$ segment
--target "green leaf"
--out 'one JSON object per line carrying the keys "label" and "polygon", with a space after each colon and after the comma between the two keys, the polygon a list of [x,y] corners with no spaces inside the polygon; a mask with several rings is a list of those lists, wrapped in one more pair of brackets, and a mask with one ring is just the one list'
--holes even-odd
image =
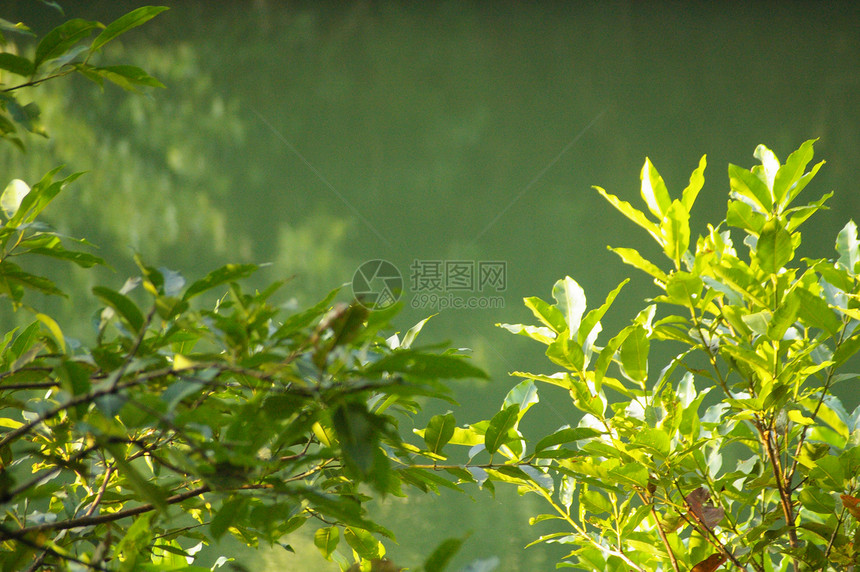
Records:
{"label": "green leaf", "polygon": [[648,355],[650,345],[645,328],[641,326],[637,326],[633,330],[624,340],[621,345],[619,354],[621,365],[626,376],[633,381],[644,382],[647,378]]}
{"label": "green leaf", "polygon": [[586,300],[584,291],[578,283],[568,275],[564,279],[557,281],[553,288],[552,294],[557,303],[559,309],[563,315],[570,337],[578,330],[581,318],[586,308]]}
{"label": "green leaf", "polygon": [[450,538],[445,540],[436,547],[429,557],[425,560],[423,569],[427,572],[443,572],[448,566],[452,559],[461,548],[463,544],[468,537],[468,535],[462,538]]}
{"label": "green leaf", "polygon": [[162,489],[152,483],[151,479],[145,478],[140,473],[125,457],[122,451],[122,447],[115,444],[108,444],[104,447],[110,452],[118,466],[121,474],[128,482],[131,488],[139,494],[142,499],[152,504],[159,512],[164,513],[167,511],[166,495]]}
{"label": "green leaf", "polygon": [[537,388],[532,380],[527,379],[514,386],[505,397],[502,407],[504,409],[512,405],[517,405],[519,408],[518,419],[522,419],[525,413],[534,405],[539,402],[539,398]]}
{"label": "green leaf", "polygon": [[0,198],[0,206],[7,218],[12,218],[19,209],[22,202],[31,189],[27,183],[19,179],[14,179],[6,186]]}
{"label": "green leaf", "polygon": [[26,288],[40,292],[44,294],[66,296],[64,292],[57,288],[55,284],[50,280],[44,277],[33,275],[23,271],[16,265],[5,259],[0,262],[0,294],[5,294],[16,301],[20,299],[23,291],[19,291],[21,287]]}
{"label": "green leaf", "polygon": [[19,226],[23,222],[32,222],[53,199],[62,190],[69,184],[85,173],[81,172],[75,173],[59,181],[54,182],[52,177],[64,167],[60,166],[48,172],[23,198],[18,209],[8,222],[7,226],[14,228]]}
{"label": "green leaf", "polygon": [[353,550],[363,559],[377,559],[381,557],[380,550],[380,544],[370,532],[361,528],[353,527],[349,526],[344,528],[344,538]]}
{"label": "green leaf", "polygon": [[367,411],[364,403],[348,403],[340,406],[333,412],[332,419],[339,443],[347,461],[354,465],[360,472],[362,477],[369,475],[372,471],[375,460],[375,454],[379,436],[379,430],[374,416]]}
{"label": "green leaf", "polygon": [[681,201],[688,213],[691,211],[698,194],[702,188],[705,182],[704,173],[707,164],[706,155],[702,155],[698,166],[693,172],[690,177],[689,185],[683,190]]}
{"label": "green leaf", "polygon": [[450,441],[453,436],[456,425],[456,421],[453,414],[449,413],[443,415],[436,415],[431,418],[424,432],[424,440],[429,450],[433,453],[440,454],[444,446]]}
{"label": "green leaf", "polygon": [[139,555],[143,554],[150,546],[152,539],[151,521],[154,513],[144,513],[137,517],[128,529],[123,537],[117,545],[114,554],[121,563],[120,570],[122,571],[134,569]]}
{"label": "green leaf", "polygon": [[583,371],[585,357],[582,347],[575,341],[571,339],[566,335],[561,335],[547,347],[545,354],[551,361],[571,371]]}
{"label": "green leaf", "polygon": [[105,265],[106,263],[103,258],[81,251],[77,251],[67,250],[59,243],[51,247],[32,248],[26,252],[36,254],[53,258],[70,261],[79,266],[85,268],[89,268],[96,265]]}
{"label": "green leaf", "polygon": [[738,198],[745,197],[748,203],[751,203],[760,213],[764,214],[770,212],[773,207],[773,202],[770,191],[764,182],[753,173],[736,165],[730,164],[728,168],[731,191]]}
{"label": "green leaf", "polygon": [[33,76],[34,70],[33,62],[26,58],[6,52],[4,52],[0,54],[0,69],[6,70],[12,73],[25,77]]}
{"label": "green leaf", "polygon": [[134,10],[124,15],[107,26],[92,43],[89,51],[94,52],[113,39],[133,28],[141,25],[160,13],[168,9],[167,7],[151,6],[145,6]]}
{"label": "green leaf", "polygon": [[325,558],[329,560],[332,554],[338,545],[340,538],[339,530],[335,525],[318,529],[314,535],[314,544],[320,551]]}
{"label": "green leaf", "polygon": [[517,405],[512,405],[494,415],[486,431],[484,442],[486,450],[492,455],[508,440],[508,431],[514,428],[518,422],[519,408]]}
{"label": "green leaf", "polygon": [[124,295],[105,287],[95,286],[92,290],[93,294],[102,300],[110,307],[131,327],[132,331],[136,333],[140,331],[144,323],[144,317],[138,308],[131,299]]}
{"label": "green leaf", "polygon": [[799,317],[808,325],[822,330],[826,332],[832,337],[836,337],[842,325],[841,321],[835,312],[830,308],[825,300],[819,296],[799,286],[794,291],[794,296],[798,298],[799,303],[798,312]]}
{"label": "green leaf", "polygon": [[144,86],[162,88],[166,87],[158,80],[139,67],[128,65],[118,65],[99,68],[91,67],[87,69],[88,75],[93,75],[106,79],[127,91],[134,92],[139,92],[136,86]]}
{"label": "green leaf", "polygon": [[662,178],[647,157],[640,174],[641,186],[641,195],[652,214],[659,219],[664,217],[670,208],[671,200],[666,186]]}
{"label": "green leaf", "polygon": [[575,428],[563,428],[541,439],[535,446],[535,454],[550,447],[561,444],[599,436],[601,433],[594,429],[586,427],[579,427]]}
{"label": "green leaf", "polygon": [[582,346],[584,351],[586,342],[589,336],[611,306],[623,287],[629,282],[629,278],[624,280],[606,296],[605,302],[598,308],[590,311],[588,313],[582,321],[577,336],[577,342]]}
{"label": "green leaf", "polygon": [[768,326],[767,333],[770,338],[774,340],[782,340],[787,330],[796,322],[801,303],[800,298],[795,294],[796,290],[792,290],[784,298],[782,302],[774,313],[771,321]]}
{"label": "green leaf", "polygon": [[237,495],[222,503],[222,504],[209,524],[210,533],[217,540],[221,538],[234,523],[241,523],[243,519],[243,514],[247,507],[247,500],[245,496]]}
{"label": "green leaf", "polygon": [[800,180],[803,175],[807,165],[812,159],[814,155],[813,145],[818,139],[813,139],[805,142],[787,158],[784,165],[780,167],[776,174],[773,184],[773,191],[776,202],[784,208],[788,205],[788,201],[784,201],[787,191]]}
{"label": "green leaf", "polygon": [[507,324],[497,323],[496,326],[505,329],[514,334],[526,336],[545,345],[549,345],[556,339],[557,335],[551,328],[525,325],[521,324]]}
{"label": "green leaf", "polygon": [[754,211],[751,206],[744,202],[737,200],[731,200],[728,204],[726,223],[731,226],[742,229],[755,236],[759,235],[766,221],[766,219],[764,215]]}
{"label": "green leaf", "polygon": [[363,371],[368,374],[379,374],[385,372],[407,374],[422,378],[446,379],[463,378],[488,378],[487,374],[482,370],[470,364],[461,356],[428,354],[413,350],[397,350],[377,361]]}
{"label": "green leaf", "polygon": [[834,491],[843,490],[844,486],[845,475],[844,470],[837,457],[833,456],[826,456],[817,460],[816,467],[811,470],[809,476],[811,478],[820,481],[820,485],[825,487],[825,490]]}
{"label": "green leaf", "polygon": [[676,200],[672,202],[670,207],[660,225],[661,233],[664,238],[664,253],[672,260],[676,263],[676,267],[679,268],[684,255],[689,247],[690,236],[689,223],[689,213],[681,202]]}
{"label": "green leaf", "polygon": [[34,70],[38,70],[42,63],[61,56],[81,40],[90,35],[91,31],[99,26],[98,22],[88,21],[80,19],[72,19],[55,28],[43,37],[37,46],[33,64]]}
{"label": "green leaf", "polygon": [[615,196],[608,193],[600,187],[595,186],[594,188],[613,206],[629,219],[647,231],[656,241],[662,245],[659,229],[656,224],[652,222],[640,211],[636,209],[626,202],[619,199]]}
{"label": "green leaf", "polygon": [[46,326],[55,340],[62,353],[66,353],[66,348],[65,339],[61,329],[55,320],[46,314],[41,313],[37,313],[36,318]]}
{"label": "green leaf", "polygon": [[259,267],[253,264],[228,264],[211,272],[201,279],[194,282],[186,291],[183,297],[184,302],[200,294],[222,284],[248,277],[256,271]]}
{"label": "green leaf", "polygon": [[609,247],[609,250],[613,252],[619,256],[623,262],[645,272],[651,276],[665,283],[668,279],[668,275],[663,272],[660,268],[651,262],[643,258],[636,250],[628,248],[617,248]]}
{"label": "green leaf", "polygon": [[525,306],[530,309],[537,318],[544,324],[550,328],[557,334],[561,333],[567,329],[567,325],[565,321],[565,316],[559,308],[551,305],[537,297],[529,297],[524,299]]}
{"label": "green leaf", "polygon": [[768,274],[775,274],[794,257],[794,250],[791,235],[782,225],[778,219],[772,219],[766,222],[758,239],[755,254],[761,269]]}
{"label": "green leaf", "polygon": [[860,241],[858,241],[858,230],[856,225],[852,219],[840,230],[837,236],[836,245],[836,249],[839,256],[838,262],[852,274],[858,273],[858,269],[857,265],[860,260]]}

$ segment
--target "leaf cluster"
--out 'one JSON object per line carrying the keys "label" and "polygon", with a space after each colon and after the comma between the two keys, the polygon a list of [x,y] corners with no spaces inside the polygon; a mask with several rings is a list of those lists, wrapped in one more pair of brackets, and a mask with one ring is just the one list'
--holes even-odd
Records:
{"label": "leaf cluster", "polygon": [[[584,291],[570,276],[555,283],[552,303],[533,297],[524,300],[539,324],[500,324],[503,328],[546,345],[546,356],[559,370],[554,374],[512,373],[522,379],[493,418],[461,429],[452,416],[433,419],[423,433],[431,450],[441,456],[444,443],[470,446],[470,461],[458,469],[486,488],[504,481],[543,498],[552,510],[531,521],[557,521],[561,529],[536,541],[571,545],[571,551],[560,565],[595,571],[662,570],[709,572],[724,565],[741,570],[845,570],[860,563],[860,520],[856,511],[860,489],[860,407],[849,414],[832,390],[840,384],[856,384],[858,375],[844,371],[860,347],[860,248],[855,223],[848,222],[836,238],[837,259],[796,259],[803,224],[831,195],[797,206],[796,200],[824,162],[811,167],[814,141],[807,141],[782,164],[770,149],[759,145],[754,155],[762,163],[750,169],[729,166],[730,196],[725,220],[694,239],[689,224],[691,210],[704,182],[704,156],[678,199],[672,198],[654,165],[647,159],[640,175],[645,212],[597,187],[608,202],[657,241],[669,263],[651,262],[633,248],[610,248],[627,264],[652,277],[659,293],[621,330],[600,343],[601,320],[626,282],[611,291],[601,306],[588,310]],[[530,440],[517,429],[522,416],[538,401],[537,382],[565,388],[582,417],[550,434]],[[674,357],[656,368],[649,360],[653,344]]]}

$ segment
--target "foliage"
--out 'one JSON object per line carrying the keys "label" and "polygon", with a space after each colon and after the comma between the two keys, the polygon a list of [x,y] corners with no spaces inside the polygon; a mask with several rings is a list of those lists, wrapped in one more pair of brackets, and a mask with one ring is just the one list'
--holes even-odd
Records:
{"label": "foliage", "polygon": [[[400,338],[381,334],[395,310],[371,312],[359,304],[335,303],[337,290],[301,312],[270,301],[284,285],[283,281],[249,294],[240,283],[259,269],[253,264],[228,264],[189,284],[180,273],[150,266],[135,255],[138,272],[119,289],[96,285],[91,292],[104,306],[94,318],[95,342],[89,345],[67,338],[57,320],[23,302],[27,291],[63,296],[57,284],[10,261],[43,256],[88,268],[105,262],[85,251],[67,249],[70,240],[37,220],[45,208],[81,172],[56,180],[60,166],[33,185],[14,179],[0,197],[4,217],[0,232],[0,294],[35,316],[29,325],[5,332],[0,353],[0,521],[0,563],[3,569],[193,570],[194,555],[229,532],[249,545],[280,544],[289,551],[288,535],[309,522],[319,523],[314,541],[324,555],[346,569],[392,569],[379,538],[393,534],[368,518],[364,505],[376,495],[403,495],[409,487],[432,488],[435,480],[408,467],[414,448],[401,440],[397,421],[419,411],[419,397],[450,398],[438,379],[486,376],[454,351],[412,348],[424,321]],[[16,121],[14,91],[76,71],[100,83],[103,78],[126,87],[160,84],[142,71],[125,66],[95,67],[89,61],[106,43],[162,11],[144,6],[107,26],[77,19],[65,23],[39,41],[32,59],[3,53],[0,68],[26,77],[26,82],[7,89],[4,110]],[[430,555],[427,564],[441,571],[462,542],[453,538]],[[22,148],[14,127],[4,132],[8,140]],[[103,29],[86,47],[77,45],[97,28]]]}
{"label": "foliage", "polygon": [[[540,324],[501,326],[546,345],[546,356],[562,370],[554,374],[513,373],[524,379],[509,394],[499,412],[489,420],[459,428],[452,416],[435,417],[422,433],[430,450],[441,457],[446,443],[471,447],[467,465],[444,467],[466,481],[492,488],[494,482],[511,483],[546,500],[552,512],[535,516],[531,522],[558,521],[561,529],[536,541],[571,545],[571,552],[558,566],[597,571],[660,570],[711,572],[723,565],[742,570],[847,570],[860,563],[860,406],[849,415],[833,390],[839,385],[857,384],[857,375],[845,369],[860,347],[860,249],[855,223],[847,223],[836,239],[837,260],[795,259],[802,238],[799,228],[831,195],[798,207],[793,204],[824,162],[805,170],[813,157],[813,141],[807,141],[781,165],[772,151],[760,145],[754,154],[762,163],[749,170],[730,164],[730,195],[726,219],[692,241],[688,215],[704,182],[704,156],[679,199],[672,199],[655,167],[647,159],[642,171],[641,195],[651,216],[600,188],[596,190],[656,241],[669,261],[667,270],[630,248],[611,248],[626,263],[652,276],[659,292],[629,324],[599,346],[600,322],[625,283],[613,290],[600,307],[587,311],[584,290],[569,276],[553,287],[554,305],[535,297],[524,300]],[[562,387],[583,414],[577,423],[529,441],[518,428],[523,415],[539,401],[536,381]],[[649,359],[653,346],[663,346],[672,358],[658,368]],[[731,234],[739,230],[744,236],[737,249]]]}

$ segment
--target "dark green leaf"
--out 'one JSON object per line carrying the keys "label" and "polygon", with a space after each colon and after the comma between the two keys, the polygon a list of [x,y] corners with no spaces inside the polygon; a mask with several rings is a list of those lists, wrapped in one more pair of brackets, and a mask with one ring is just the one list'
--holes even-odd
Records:
{"label": "dark green leaf", "polygon": [[92,43],[90,50],[94,52],[113,39],[133,28],[141,25],[160,13],[168,9],[167,7],[151,6],[145,6],[136,9],[124,15],[107,26],[95,39]]}
{"label": "dark green leaf", "polygon": [[222,284],[248,277],[256,271],[259,267],[253,264],[228,264],[220,268],[211,272],[201,279],[191,284],[183,296],[183,300],[187,301],[200,294]]}
{"label": "dark green leaf", "polygon": [[439,355],[422,353],[415,350],[399,350],[377,361],[364,371],[368,374],[376,374],[384,372],[407,374],[422,378],[448,379],[459,378],[488,378],[487,374],[480,369],[470,364],[461,357],[448,355]]}
{"label": "dark green leaf", "polygon": [[565,428],[557,431],[539,440],[535,447],[535,453],[539,452],[553,446],[561,444],[599,436],[601,433],[594,429],[586,427],[578,427],[576,428]]}
{"label": "dark green leaf", "polygon": [[131,299],[124,295],[105,287],[96,286],[92,290],[93,294],[102,300],[110,307],[131,327],[134,332],[139,332],[144,323],[144,317],[138,308]]}
{"label": "dark green leaf", "polygon": [[32,75],[34,72],[33,62],[26,58],[10,53],[4,52],[0,54],[0,69],[6,70],[21,76],[27,77]]}
{"label": "dark green leaf", "polygon": [[442,449],[450,440],[454,433],[456,421],[452,413],[448,413],[444,415],[436,415],[431,418],[424,432],[424,439],[427,446],[430,451],[436,454],[441,454]]}
{"label": "dark green leaf", "polygon": [[220,539],[233,524],[238,521],[241,522],[243,514],[247,507],[247,499],[243,496],[235,496],[222,503],[222,504],[209,524],[210,532],[215,539]]}
{"label": "dark green leaf", "polygon": [[448,566],[455,555],[461,548],[468,536],[461,538],[451,538],[447,539],[438,545],[424,563],[424,570],[427,572],[443,572]]}
{"label": "dark green leaf", "polygon": [[37,46],[34,61],[34,69],[38,69],[46,61],[59,57],[65,53],[81,40],[90,35],[91,31],[100,25],[96,22],[79,19],[72,19],[62,24],[45,35]]}
{"label": "dark green leaf", "polygon": [[487,429],[484,440],[485,448],[490,454],[494,454],[498,449],[502,445],[508,440],[508,431],[514,428],[518,420],[519,409],[519,405],[511,405],[493,416]]}
{"label": "dark green leaf", "polygon": [[127,91],[135,92],[139,91],[136,86],[143,86],[163,88],[166,87],[160,81],[146,73],[144,70],[138,67],[127,65],[119,65],[100,68],[87,68],[87,73],[88,77],[94,75],[106,79]]}

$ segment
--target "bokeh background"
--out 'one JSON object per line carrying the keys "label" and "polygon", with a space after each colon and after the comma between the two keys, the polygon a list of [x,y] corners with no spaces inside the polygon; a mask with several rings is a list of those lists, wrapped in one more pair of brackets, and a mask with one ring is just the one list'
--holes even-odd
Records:
{"label": "bokeh background", "polygon": [[[549,300],[552,283],[568,274],[598,303],[629,272],[605,246],[637,246],[657,261],[659,250],[590,188],[597,184],[629,201],[638,201],[639,171],[647,155],[677,195],[704,153],[708,158],[707,181],[692,216],[694,234],[723,219],[728,188],[727,163],[751,167],[756,144],[767,144],[782,160],[806,139],[817,138],[816,157],[828,163],[803,195],[810,200],[834,189],[830,208],[806,223],[801,256],[831,257],[837,230],[860,213],[856,173],[860,172],[860,4],[811,2],[376,2],[198,1],[163,2],[173,8],[110,46],[107,58],[139,64],[168,86],[139,97],[78,79],[38,89],[51,139],[29,138],[27,155],[0,149],[0,185],[18,177],[33,182],[57,163],[88,172],[47,211],[51,223],[74,236],[85,236],[114,267],[97,273],[67,272],[58,279],[74,294],[69,301],[43,300],[40,304],[65,317],[64,329],[87,340],[95,307],[85,297],[94,280],[118,287],[133,272],[131,253],[194,278],[225,262],[270,263],[258,281],[292,277],[284,295],[306,305],[346,282],[364,261],[384,258],[399,268],[407,285],[399,330],[437,312],[422,334],[425,343],[445,341],[473,349],[475,361],[492,375],[490,381],[454,384],[460,424],[491,417],[514,382],[512,370],[554,371],[537,346],[494,326],[531,320],[521,298],[535,294]],[[522,548],[542,531],[527,521],[541,506],[502,489],[495,497],[482,493],[390,499],[375,506],[376,517],[399,536],[389,553],[399,564],[417,566],[442,539],[472,533],[452,570],[461,570],[473,559],[499,558],[498,570],[550,570],[565,550],[553,545]],[[411,306],[410,267],[414,261],[504,261],[507,284],[494,308],[449,310]],[[228,541],[202,553],[208,562],[225,553],[252,570],[335,570],[315,552],[307,533],[290,539],[296,555],[279,548],[250,553]],[[547,388],[523,430],[537,434],[577,420],[564,395]],[[64,19],[52,6],[31,0],[3,0],[0,18],[25,21],[42,35]],[[636,274],[603,324],[606,331],[623,326],[655,289]],[[65,0],[65,16],[110,21],[143,3],[113,0],[78,2]],[[423,419],[447,409],[446,404],[428,403]],[[4,325],[19,318],[5,312]]]}

